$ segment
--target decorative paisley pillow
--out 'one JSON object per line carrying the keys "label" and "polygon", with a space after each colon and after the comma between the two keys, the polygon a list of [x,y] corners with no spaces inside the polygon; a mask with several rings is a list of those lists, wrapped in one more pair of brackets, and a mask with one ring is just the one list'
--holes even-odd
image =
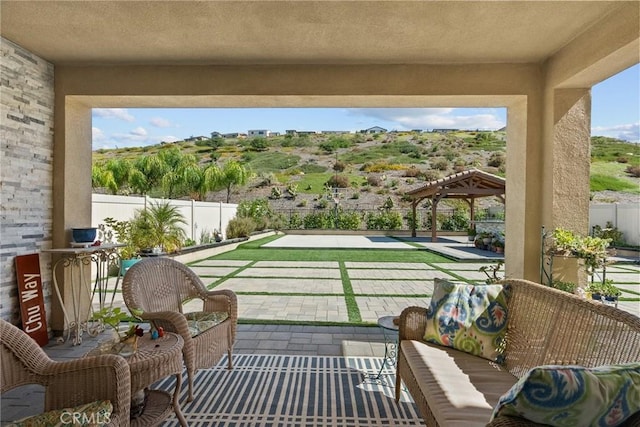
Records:
{"label": "decorative paisley pillow", "polygon": [[510,291],[509,285],[482,285],[454,284],[442,279],[434,279],[434,292],[427,313],[427,324],[424,338],[426,341],[453,348],[500,363],[503,362],[504,343],[507,321],[507,308]]}
{"label": "decorative paisley pillow", "polygon": [[604,366],[590,369],[578,366],[542,366],[531,369],[506,393],[500,399],[492,414],[492,419],[498,416],[517,416],[539,423],[554,426],[600,426],[618,426],[640,410],[640,362],[631,364]]}

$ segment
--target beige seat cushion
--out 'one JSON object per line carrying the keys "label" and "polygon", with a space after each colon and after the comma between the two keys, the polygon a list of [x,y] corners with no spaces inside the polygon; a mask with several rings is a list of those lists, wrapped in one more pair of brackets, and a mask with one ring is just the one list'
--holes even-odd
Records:
{"label": "beige seat cushion", "polygon": [[401,346],[410,367],[420,386],[421,390],[440,425],[449,427],[458,426],[485,426],[491,417],[492,411],[502,394],[506,392],[517,382],[517,378],[495,363],[454,349],[412,340],[403,340]]}

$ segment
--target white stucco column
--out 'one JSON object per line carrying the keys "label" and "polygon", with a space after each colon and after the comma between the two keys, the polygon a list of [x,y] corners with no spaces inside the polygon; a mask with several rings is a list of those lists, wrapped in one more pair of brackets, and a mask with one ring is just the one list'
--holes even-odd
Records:
{"label": "white stucco column", "polygon": [[[92,151],[92,130],[91,107],[70,96],[56,97],[55,117],[53,184],[53,224],[52,238],[53,248],[69,248],[71,239],[71,227],[91,227],[91,198],[92,192],[91,173]],[[58,286],[68,312],[72,312],[71,284],[67,272],[60,268],[56,273]],[[64,330],[64,317],[59,302],[52,298],[51,329],[57,332]],[[60,258],[52,255],[52,265]],[[85,272],[89,278],[90,269]]]}
{"label": "white stucco column", "polygon": [[591,98],[590,89],[556,89],[553,93],[553,117],[552,140],[553,166],[552,171],[547,170],[546,173],[552,172],[552,215],[548,224],[549,228],[563,227],[582,234],[588,234],[589,218],[590,188],[590,152]]}

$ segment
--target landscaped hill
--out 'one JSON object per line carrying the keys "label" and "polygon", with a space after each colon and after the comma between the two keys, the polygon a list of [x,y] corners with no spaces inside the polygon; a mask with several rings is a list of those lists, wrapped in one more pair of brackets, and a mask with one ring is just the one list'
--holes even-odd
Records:
{"label": "landscaped hill", "polygon": [[[409,206],[403,199],[404,193],[425,183],[465,169],[476,168],[504,177],[506,158],[506,134],[502,131],[460,131],[440,133],[410,132],[395,132],[372,134],[335,134],[289,135],[264,138],[229,139],[217,138],[193,142],[182,141],[144,147],[94,151],[93,166],[102,166],[110,159],[128,159],[133,163],[142,156],[150,156],[172,147],[178,147],[181,155],[193,154],[202,167],[215,162],[222,164],[229,160],[236,160],[249,167],[254,175],[247,186],[232,190],[231,202],[268,196],[274,209],[284,209],[326,207],[328,202],[326,187],[340,187],[340,206],[367,209],[379,208],[390,197],[395,206]],[[638,200],[639,188],[640,151],[637,145],[609,138],[593,137],[592,142],[592,188],[595,201],[603,194],[607,201]],[[206,200],[226,200],[226,191],[207,193]],[[156,189],[151,195],[162,196],[161,189]],[[629,175],[634,166],[636,177]]]}

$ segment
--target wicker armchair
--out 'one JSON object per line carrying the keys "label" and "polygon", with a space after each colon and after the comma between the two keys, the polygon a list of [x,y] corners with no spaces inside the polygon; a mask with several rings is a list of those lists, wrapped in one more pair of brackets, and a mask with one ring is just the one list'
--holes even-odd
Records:
{"label": "wicker armchair", "polygon": [[0,336],[1,348],[0,352],[1,370],[0,392],[3,393],[19,386],[30,384],[39,384],[45,386],[45,398],[44,407],[45,411],[59,410],[78,406],[100,400],[109,400],[114,409],[109,417],[109,425],[118,426],[129,426],[130,422],[129,412],[130,406],[130,372],[126,359],[116,355],[105,355],[60,362],[51,360],[33,339],[24,332],[6,321],[0,319]]}
{"label": "wicker armchair", "polygon": [[[151,322],[157,327],[180,334],[184,340],[183,355],[189,379],[189,401],[193,401],[193,386],[194,376],[197,369],[211,367],[221,359],[226,351],[228,355],[228,369],[232,368],[232,350],[235,340],[237,324],[237,298],[235,293],[229,290],[210,291],[206,289],[199,277],[187,266],[170,258],[161,257],[145,259],[133,265],[127,272],[123,281],[123,295],[125,303],[132,314],[142,320]],[[202,312],[183,313],[183,304],[194,299],[202,300]]]}

